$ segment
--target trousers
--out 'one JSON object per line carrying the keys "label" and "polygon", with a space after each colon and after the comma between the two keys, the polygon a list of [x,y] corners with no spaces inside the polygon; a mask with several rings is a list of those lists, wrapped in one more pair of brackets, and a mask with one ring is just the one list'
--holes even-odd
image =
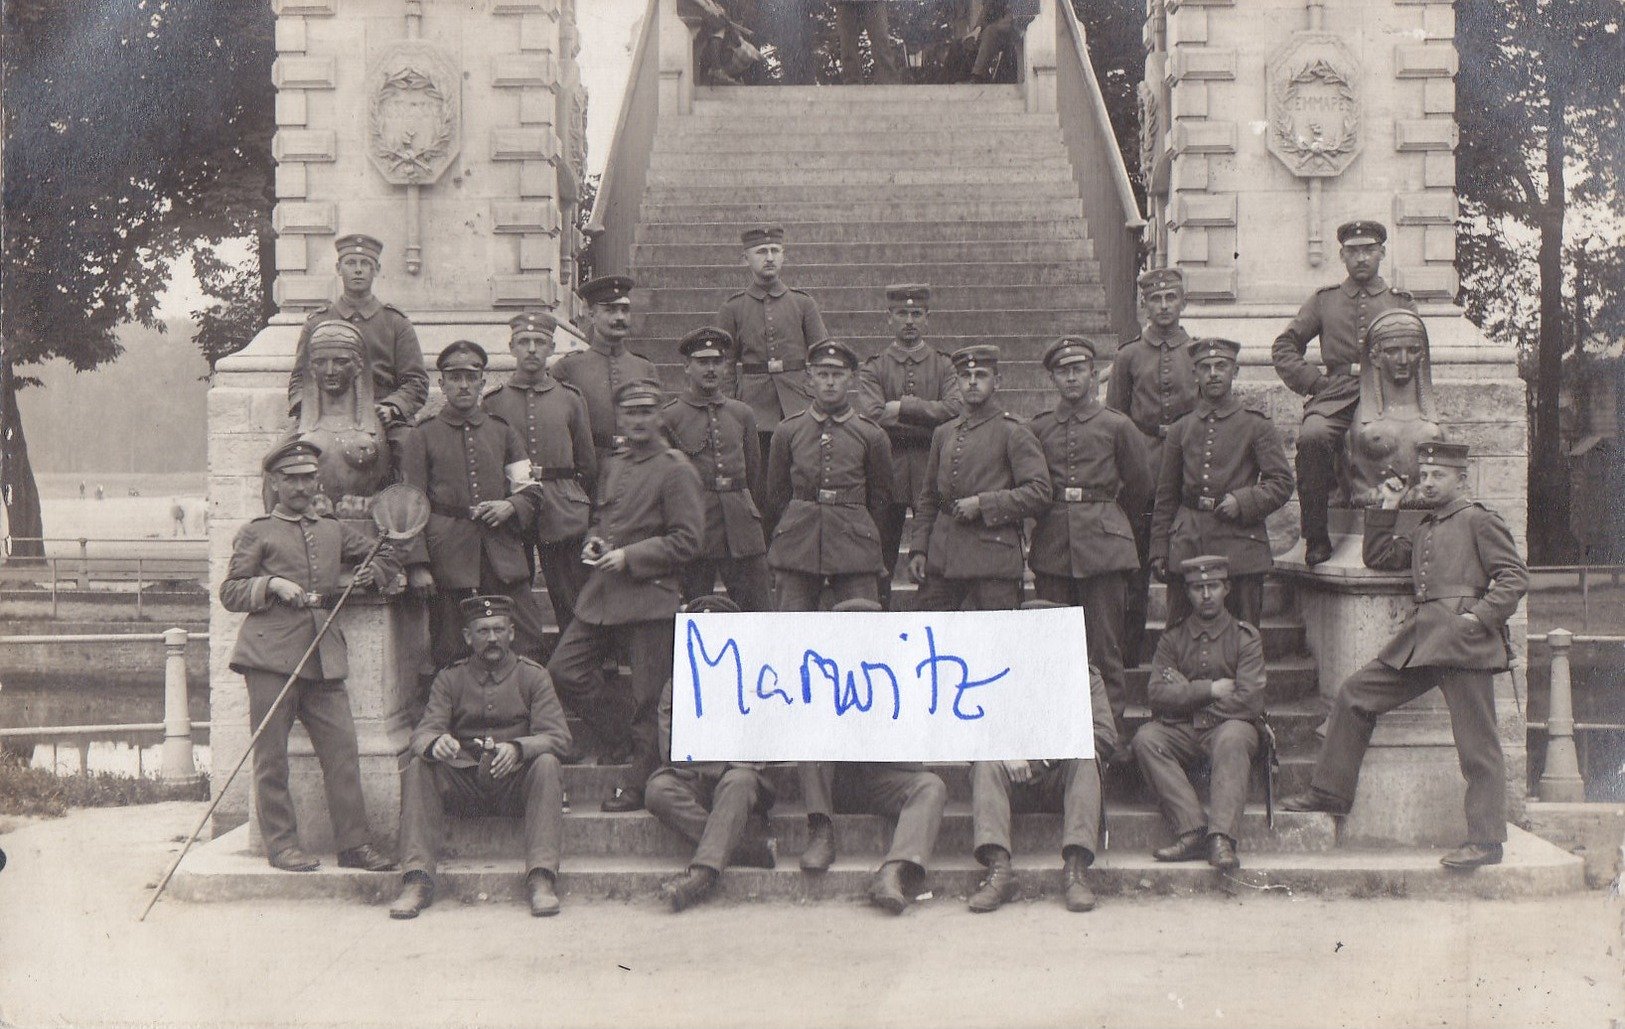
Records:
{"label": "trousers", "polygon": [[503,779],[496,779],[474,767],[456,767],[414,756],[402,774],[400,827],[403,872],[422,872],[433,878],[443,837],[444,813],[448,808],[462,815],[523,815],[524,823],[526,873],[542,869],[556,876],[559,868],[563,834],[562,771],[557,756],[544,753]]}
{"label": "trousers", "polygon": [[663,824],[680,833],[697,846],[689,865],[704,867],[720,872],[729,865],[732,853],[738,845],[752,816],[764,814],[773,802],[773,790],[761,774],[752,768],[732,765],[723,770],[720,776],[667,766],[656,771],[645,785],[645,808]]}
{"label": "trousers", "polygon": [[727,590],[728,596],[743,611],[769,611],[773,609],[771,578],[764,555],[754,555],[749,557],[697,558],[684,567],[679,578],[682,597],[685,603],[712,592],[719,575]]}
{"label": "trousers", "polygon": [[1097,761],[1090,759],[1069,759],[1036,769],[1030,782],[1016,783],[1002,761],[978,761],[971,766],[974,855],[986,865],[985,848],[998,847],[1012,854],[1011,811],[1062,813],[1061,851],[1064,856],[1069,849],[1080,848],[1093,857],[1099,846],[1102,815],[1102,788]]}
{"label": "trousers", "polygon": [[1103,574],[1080,579],[1042,574],[1035,574],[1035,592],[1038,599],[1084,609],[1086,645],[1089,662],[1100,670],[1116,726],[1121,735],[1127,700],[1122,642],[1125,609],[1132,572],[1124,571]]}
{"label": "trousers", "polygon": [[[1188,722],[1175,724],[1155,721],[1144,724],[1135,735],[1131,745],[1141,772],[1158,797],[1160,809],[1177,836],[1202,829],[1238,840],[1250,784],[1251,766],[1260,744],[1258,729],[1250,722],[1228,719],[1208,729],[1197,729]],[[1205,754],[1210,761],[1209,806],[1206,815],[1186,770]]]}
{"label": "trousers", "polygon": [[502,582],[482,552],[479,587],[455,589],[440,588],[433,595],[430,614],[430,656],[436,668],[442,668],[470,653],[462,636],[464,621],[459,606],[462,600],[475,595],[501,594],[511,600],[514,631],[513,652],[539,662],[544,662],[544,626],[539,605],[528,579],[511,583]]}
{"label": "trousers", "polygon": [[824,576],[812,573],[777,569],[778,611],[818,611],[820,597],[827,581],[834,604],[849,599],[878,600],[878,589],[876,576],[870,573],[855,573]]}
{"label": "trousers", "polygon": [[1295,464],[1300,505],[1300,518],[1303,537],[1311,542],[1328,540],[1329,536],[1327,511],[1332,490],[1336,483],[1337,454],[1352,424],[1355,406],[1351,405],[1341,411],[1325,414],[1317,412],[1306,414],[1303,420],[1297,445]]}
{"label": "trousers", "polygon": [[906,521],[911,505],[907,503],[888,505],[877,522],[884,568],[884,573],[879,582],[879,601],[886,610],[891,611],[891,593]]}
{"label": "trousers", "polygon": [[[641,793],[647,780],[660,765],[658,711],[661,694],[672,673],[673,622],[670,618],[614,625],[598,625],[576,617],[565,632],[547,666],[562,704],[581,719],[601,743],[614,743],[630,739],[632,758],[618,785],[629,792]],[[631,666],[630,684],[617,676],[611,685],[602,671],[605,659],[624,650],[629,655]]]}
{"label": "trousers", "polygon": [[799,780],[807,814],[829,817],[836,813],[870,813],[897,820],[885,862],[904,861],[922,870],[926,868],[940,831],[947,794],[946,786],[938,776],[917,766],[861,762],[803,762],[798,765]]}
{"label": "trousers", "polygon": [[[323,774],[324,788],[337,851],[344,851],[367,842],[370,838],[360,777],[358,745],[353,717],[343,680],[296,679],[253,749],[254,807],[268,855],[273,856],[299,844],[295,812],[289,787],[288,740],[295,718],[305,727]],[[249,669],[244,673],[250,702],[250,718],[256,727],[265,718],[288,677],[280,673]]]}
{"label": "trousers", "polygon": [[527,547],[527,556],[534,554],[533,559],[546,584],[556,623],[561,634],[573,618],[575,601],[591,570],[579,559],[584,537],[577,536],[563,541],[534,543],[534,552]]}
{"label": "trousers", "polygon": [[974,610],[1013,610],[1019,607],[1022,583],[1019,579],[952,579],[937,575],[927,577],[916,598],[916,609],[924,611],[958,611],[968,599]]}

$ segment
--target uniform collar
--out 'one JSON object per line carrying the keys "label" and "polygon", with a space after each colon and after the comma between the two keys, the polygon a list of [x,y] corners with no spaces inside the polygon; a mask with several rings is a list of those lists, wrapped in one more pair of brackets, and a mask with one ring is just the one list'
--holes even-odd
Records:
{"label": "uniform collar", "polygon": [[1211,415],[1221,418],[1228,417],[1243,408],[1240,401],[1233,393],[1220,404],[1215,405],[1204,399],[1199,400],[1194,411],[1198,418],[1204,419]]}
{"label": "uniform collar", "polygon": [[318,520],[317,516],[307,511],[298,515],[283,511],[278,504],[270,513],[272,517],[295,524],[312,523]]}
{"label": "uniform collar", "polygon": [[1001,407],[990,401],[980,412],[974,415],[967,411],[959,416],[959,420],[968,428],[974,428],[999,417],[1004,413]]}
{"label": "uniform collar", "polygon": [[506,385],[520,391],[536,393],[546,392],[554,388],[557,383],[545,369],[540,378],[534,381],[525,381],[518,379],[518,371],[508,381]]}
{"label": "uniform collar", "polygon": [[746,291],[755,299],[762,300],[770,296],[777,298],[788,292],[788,288],[782,279],[775,279],[771,286],[765,287],[753,281]]}
{"label": "uniform collar", "polygon": [[815,405],[809,406],[807,410],[810,416],[821,425],[829,422],[844,423],[850,419],[855,412],[849,404],[839,412],[827,415],[819,411]]}
{"label": "uniform collar", "polygon": [[1445,519],[1472,505],[1473,501],[1465,496],[1459,496],[1447,504],[1433,510],[1425,516],[1425,520],[1437,522]]}
{"label": "uniform collar", "polygon": [[664,452],[667,448],[657,442],[646,449],[636,448],[629,443],[616,451],[616,455],[624,459],[637,463],[642,463]]}
{"label": "uniform collar", "polygon": [[442,421],[449,425],[460,428],[465,425],[478,426],[484,423],[487,416],[482,406],[478,405],[465,417],[448,404],[441,408],[437,416]]}
{"label": "uniform collar", "polygon": [[930,352],[930,348],[922,338],[914,348],[906,348],[895,340],[887,347],[887,353],[896,360],[900,362],[917,363],[923,362]]}
{"label": "uniform collar", "polygon": [[1062,421],[1073,419],[1082,422],[1089,420],[1099,413],[1102,408],[1097,397],[1086,397],[1081,401],[1074,404],[1062,398],[1054,409],[1055,416]]}
{"label": "uniform collar", "polygon": [[1203,620],[1193,612],[1183,623],[1187,636],[1193,639],[1206,638],[1216,640],[1229,628],[1234,618],[1227,609],[1221,607],[1219,614],[1210,620]]}
{"label": "uniform collar", "polygon": [[343,318],[348,319],[359,314],[364,319],[369,319],[378,313],[383,304],[374,296],[370,294],[363,300],[359,302],[353,301],[348,294],[341,293],[333,305],[335,309]]}
{"label": "uniform collar", "polygon": [[1172,330],[1165,331],[1152,324],[1148,324],[1142,332],[1141,338],[1152,345],[1164,349],[1168,349],[1188,345],[1191,339],[1189,333],[1181,326],[1176,325]]}
{"label": "uniform collar", "polygon": [[480,680],[495,683],[501,682],[508,678],[517,667],[518,661],[511,649],[505,656],[503,661],[493,668],[487,667],[476,658],[472,659],[472,665]]}
{"label": "uniform collar", "polygon": [[612,346],[607,342],[595,339],[589,346],[589,350],[611,359],[618,358],[627,354],[624,342],[618,345]]}
{"label": "uniform collar", "polygon": [[679,395],[679,399],[693,407],[701,409],[712,407],[720,407],[727,398],[720,392],[712,397],[703,397],[691,387],[686,387],[683,392]]}
{"label": "uniform collar", "polygon": [[1364,294],[1370,296],[1376,296],[1388,291],[1389,285],[1379,276],[1375,276],[1364,286],[1354,282],[1351,278],[1346,278],[1340,285],[1340,289],[1347,297],[1354,298]]}

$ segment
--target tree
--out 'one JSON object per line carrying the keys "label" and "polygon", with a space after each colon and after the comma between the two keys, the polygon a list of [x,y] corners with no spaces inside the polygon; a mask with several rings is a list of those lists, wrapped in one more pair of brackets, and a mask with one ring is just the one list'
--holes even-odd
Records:
{"label": "tree", "polygon": [[[269,212],[274,201],[270,141],[274,128],[271,65],[274,55],[272,11],[263,3],[202,4],[165,0],[109,0],[88,4],[9,0],[4,4],[4,221],[0,236],[5,271],[0,287],[0,478],[13,537],[43,536],[38,494],[15,399],[18,391],[39,384],[25,369],[58,357],[85,372],[119,357],[118,327],[131,322],[162,329],[156,312],[176,261],[191,257],[205,290],[219,301],[202,313],[200,344],[211,361],[246,344],[270,312],[265,285],[272,266]],[[252,269],[233,269],[217,250],[247,240],[256,260]],[[39,556],[38,543],[16,546],[17,556]]]}

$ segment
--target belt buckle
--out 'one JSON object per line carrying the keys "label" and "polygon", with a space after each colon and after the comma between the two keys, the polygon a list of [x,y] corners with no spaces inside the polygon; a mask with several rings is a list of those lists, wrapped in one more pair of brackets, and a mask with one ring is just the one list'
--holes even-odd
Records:
{"label": "belt buckle", "polygon": [[719,490],[728,490],[733,488],[733,479],[729,477],[720,476],[715,479],[715,488]]}
{"label": "belt buckle", "polygon": [[323,606],[323,595],[318,592],[312,592],[308,591],[304,593],[303,602],[304,606],[312,608],[317,608]]}
{"label": "belt buckle", "polygon": [[1197,509],[1201,511],[1208,512],[1214,511],[1217,506],[1217,502],[1214,498],[1205,496],[1198,498]]}
{"label": "belt buckle", "polygon": [[1158,424],[1156,432],[1156,436],[1160,439],[1164,439],[1167,437],[1169,426],[1165,424]]}
{"label": "belt buckle", "polygon": [[1081,502],[1083,499],[1083,490],[1079,487],[1064,487],[1063,492],[1063,500],[1067,502]]}
{"label": "belt buckle", "polygon": [[821,488],[817,492],[818,503],[836,503],[837,491],[833,489],[825,489]]}
{"label": "belt buckle", "polygon": [[767,369],[769,374],[779,373],[783,372],[785,366],[783,360],[775,358],[769,358],[766,363]]}
{"label": "belt buckle", "polygon": [[1425,587],[1415,589],[1414,596],[1415,601],[1419,603],[1427,601],[1427,591]]}
{"label": "belt buckle", "polygon": [[612,447],[619,448],[627,446],[628,440],[626,436],[621,434],[615,434],[612,438]]}

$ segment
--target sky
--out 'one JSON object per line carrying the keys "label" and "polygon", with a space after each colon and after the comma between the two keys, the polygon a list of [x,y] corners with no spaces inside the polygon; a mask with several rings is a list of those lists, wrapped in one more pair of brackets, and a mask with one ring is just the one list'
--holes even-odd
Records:
{"label": "sky", "polygon": [[588,153],[589,175],[603,170],[618,117],[620,99],[630,69],[634,30],[642,16],[647,0],[577,0],[576,14],[581,40],[580,63],[583,81],[588,90]]}

